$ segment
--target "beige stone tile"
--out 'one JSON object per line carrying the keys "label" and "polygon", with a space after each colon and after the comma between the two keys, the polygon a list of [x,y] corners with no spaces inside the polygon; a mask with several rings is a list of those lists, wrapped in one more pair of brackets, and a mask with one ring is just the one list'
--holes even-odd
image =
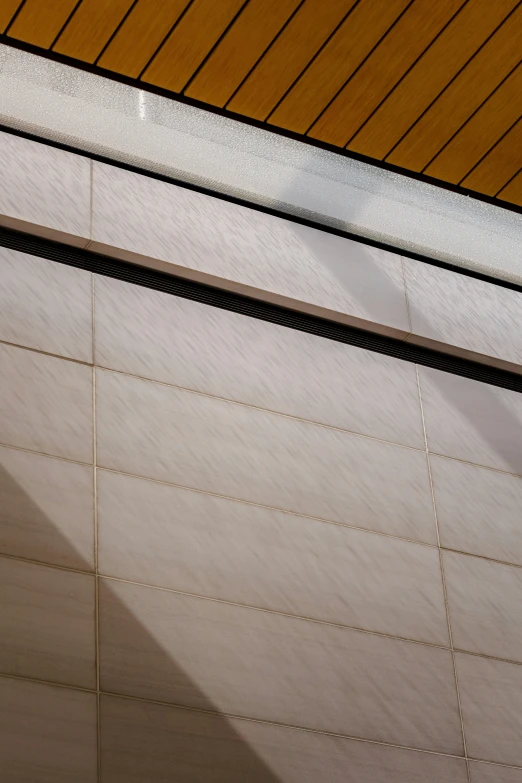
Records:
{"label": "beige stone tile", "polygon": [[456,653],[456,659],[468,754],[474,758],[514,765],[522,766],[522,746],[520,742],[522,731],[522,666],[516,664],[460,653]]}
{"label": "beige stone tile", "polygon": [[437,342],[458,347],[466,352],[471,352],[522,366],[522,333],[513,326],[522,320],[522,293],[425,263],[406,258],[404,262],[413,336],[415,342]]}
{"label": "beige stone tile", "polygon": [[85,462],[92,462],[92,369],[87,366],[7,345],[0,345],[0,376],[2,380],[2,398],[0,406],[0,443],[7,444]]}
{"label": "beige stone tile", "polygon": [[522,568],[502,564],[466,555],[445,552],[443,556],[454,644],[457,648],[522,662]]}
{"label": "beige stone tile", "polygon": [[317,516],[415,539],[435,542],[435,532],[425,453],[411,450],[166,386],[106,371],[97,371],[98,462],[100,466],[180,484],[313,516]]}
{"label": "beige stone tile", "polygon": [[92,287],[91,276],[88,272],[0,246],[0,272],[2,283],[0,290],[0,339],[9,342],[87,362],[92,362]]}
{"label": "beige stone tile", "polygon": [[5,678],[0,678],[0,766],[4,783],[90,783],[97,781],[96,723],[96,698],[95,694],[42,684]]}
{"label": "beige stone tile", "polygon": [[423,448],[423,435],[415,368],[412,364],[320,337],[108,278],[96,277],[96,349],[97,363],[107,367],[355,431],[391,441]]}
{"label": "beige stone tile", "polygon": [[296,730],[283,727],[210,715],[143,702],[103,696],[101,703],[102,749],[102,774],[104,783],[142,783],[171,780],[172,770],[176,770],[177,783],[270,783],[316,783],[321,780],[336,783],[423,783],[430,780],[439,783],[464,783],[467,779],[463,760]]}
{"label": "beige stone tile", "polygon": [[90,159],[11,134],[1,132],[0,137],[0,155],[2,162],[2,176],[0,182],[0,224],[66,241],[72,244],[83,246],[88,242],[90,235]]}
{"label": "beige stone tile", "polygon": [[432,456],[431,465],[441,540],[443,546],[504,561],[522,564],[522,526],[520,522],[522,503],[522,480],[517,477],[456,461]]}
{"label": "beige stone tile", "polygon": [[425,367],[419,367],[428,442],[430,451],[517,474],[522,474],[522,395],[516,392]]}
{"label": "beige stone tile", "polygon": [[95,687],[95,677],[94,579],[90,576],[11,559],[0,558],[0,578],[2,598],[2,610],[0,616],[0,672],[84,687]]}
{"label": "beige stone tile", "polygon": [[436,549],[250,505],[119,474],[98,470],[99,568],[105,574],[193,593],[440,644],[449,644],[438,553]]}
{"label": "beige stone tile", "polygon": [[135,173],[96,162],[94,166],[93,189],[93,248],[222,286],[255,294],[311,312],[329,313],[346,322],[365,325],[382,332],[406,336],[410,331],[400,256],[318,230]]}
{"label": "beige stone tile", "polygon": [[476,762],[470,761],[471,783],[522,783],[522,768],[518,769],[483,763]]}
{"label": "beige stone tile", "polygon": [[85,570],[94,570],[94,523],[93,468],[10,448],[0,447],[0,553]]}
{"label": "beige stone tile", "polygon": [[182,705],[416,747],[458,754],[462,749],[451,654],[446,650],[207,600],[125,582],[102,580],[100,587],[100,652],[102,689]]}

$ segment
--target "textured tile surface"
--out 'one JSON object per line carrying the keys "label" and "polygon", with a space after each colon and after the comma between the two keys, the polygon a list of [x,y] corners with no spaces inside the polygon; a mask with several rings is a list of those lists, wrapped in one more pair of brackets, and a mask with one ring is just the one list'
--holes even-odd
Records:
{"label": "textured tile surface", "polygon": [[522,667],[516,664],[457,653],[456,658],[468,754],[475,758],[522,766],[522,746],[519,739],[522,734]]}
{"label": "textured tile surface", "polygon": [[230,605],[122,582],[102,580],[100,596],[101,688],[194,707],[314,728],[422,748],[459,753],[462,748],[450,651]]}
{"label": "textured tile surface", "polygon": [[92,369],[86,366],[7,345],[0,345],[0,375],[2,379],[2,396],[0,402],[0,442],[6,444],[86,462],[92,462]]}
{"label": "textured tile surface", "polygon": [[446,578],[454,644],[457,648],[522,662],[522,568],[497,563],[474,557],[444,552],[444,568]]}
{"label": "textured tile surface", "polygon": [[434,452],[522,475],[522,394],[429,368],[419,367],[429,449]]}
{"label": "textured tile surface", "polygon": [[0,288],[0,339],[44,351],[92,363],[92,292],[91,275],[85,271],[5,248],[0,247],[0,274],[2,281]]}
{"label": "textured tile surface", "polygon": [[85,570],[92,570],[94,561],[94,527],[93,468],[0,446],[0,553]]}
{"label": "textured tile surface", "polygon": [[522,293],[421,262],[405,258],[407,293],[410,309],[413,334],[426,338],[517,364],[522,364],[522,331],[513,327],[522,321]]}
{"label": "textured tile surface", "polygon": [[84,246],[90,238],[90,159],[7,133],[0,133],[0,157],[2,161],[2,176],[0,182],[0,223],[22,229],[27,228],[24,224],[35,224],[32,229],[39,233],[45,233],[60,239],[67,235],[66,240]]}
{"label": "textured tile surface", "polygon": [[366,434],[387,440],[423,448],[423,436],[415,369],[413,365],[357,348],[240,315],[107,278],[96,277],[96,363],[112,368]]}
{"label": "textured tile surface", "polygon": [[93,248],[115,247],[124,253],[145,256],[190,270],[190,276],[205,275],[243,287],[247,286],[276,295],[340,313],[352,318],[375,322],[385,328],[408,334],[409,328],[401,261],[399,256],[218,199],[105,164],[94,163],[93,216]]}
{"label": "textured tile surface", "polygon": [[489,764],[474,762],[470,762],[471,783],[522,783],[522,769],[517,769]]}
{"label": "textured tile surface", "polygon": [[96,695],[43,684],[0,678],[0,766],[3,780],[7,783],[93,783],[97,780],[96,739]]}
{"label": "textured tile surface", "polygon": [[101,705],[102,733],[102,774],[104,783],[147,783],[151,781],[170,780],[174,768],[177,783],[267,783],[316,783],[321,780],[333,783],[423,783],[430,780],[439,783],[466,783],[466,770],[462,760],[311,733],[253,722],[232,719],[136,701],[102,697]]}
{"label": "textured tile surface", "polygon": [[449,644],[437,549],[342,527],[118,474],[98,471],[99,564],[101,573],[184,591],[436,643]]}
{"label": "textured tile surface", "polygon": [[98,461],[100,466],[189,486],[288,510],[417,539],[435,541],[434,525],[425,454],[411,450],[146,381],[106,371],[97,371]]}
{"label": "textured tile surface", "polygon": [[86,687],[95,687],[94,590],[94,581],[91,576],[65,571],[36,564],[0,558],[0,579],[2,598],[2,611],[0,617],[0,672]]}
{"label": "textured tile surface", "polygon": [[522,529],[521,520],[522,498],[522,480],[517,477],[453,460],[432,456],[430,459],[441,540],[442,546],[522,565]]}

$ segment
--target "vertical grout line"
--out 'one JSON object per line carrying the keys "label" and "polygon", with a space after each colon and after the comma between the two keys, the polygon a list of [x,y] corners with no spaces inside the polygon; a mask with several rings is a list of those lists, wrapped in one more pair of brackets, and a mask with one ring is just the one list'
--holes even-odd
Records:
{"label": "vertical grout line", "polygon": [[97,763],[97,777],[98,783],[101,781],[101,748],[100,715],[100,655],[99,632],[99,578],[98,535],[98,509],[97,486],[97,441],[96,410],[96,378],[95,355],[95,275],[91,274],[92,316],[92,340],[93,360],[92,393],[93,437],[93,482],[94,530],[94,563],[95,577],[94,581],[95,595],[95,655],[96,677],[96,709]]}
{"label": "vertical grout line", "polygon": [[455,683],[462,738],[464,757],[466,765],[467,777],[468,783],[471,783],[471,777],[467,749],[460,693],[452,631],[446,580],[445,577],[443,557],[440,540],[440,534],[438,518],[435,499],[433,479],[432,474],[423,406],[419,370],[417,364],[415,367],[416,371],[421,417],[424,437],[426,457],[432,502],[436,532],[440,568],[447,624],[450,649],[451,653]]}

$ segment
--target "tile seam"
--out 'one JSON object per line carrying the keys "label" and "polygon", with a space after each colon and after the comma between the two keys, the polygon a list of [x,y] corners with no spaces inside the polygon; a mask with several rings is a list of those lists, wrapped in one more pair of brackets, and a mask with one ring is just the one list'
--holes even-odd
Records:
{"label": "tile seam", "polygon": [[443,557],[440,541],[440,534],[431,466],[422,396],[422,392],[418,367],[416,364],[416,369],[419,400],[425,444],[426,461],[429,479],[434,521],[436,530],[440,569],[446,615],[450,649],[455,683],[458,713],[460,724],[462,744],[468,782],[471,783],[471,775],[468,757],[461,699],[452,630],[449,604],[447,586],[445,575]]}

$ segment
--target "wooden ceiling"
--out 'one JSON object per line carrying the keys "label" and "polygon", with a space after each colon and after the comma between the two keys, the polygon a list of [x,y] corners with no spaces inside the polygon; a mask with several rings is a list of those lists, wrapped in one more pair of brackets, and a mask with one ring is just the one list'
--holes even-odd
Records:
{"label": "wooden ceiling", "polygon": [[302,136],[514,205],[522,206],[522,3],[517,0],[78,0],[0,0],[0,31],[3,42],[21,42],[94,67],[179,95]]}

